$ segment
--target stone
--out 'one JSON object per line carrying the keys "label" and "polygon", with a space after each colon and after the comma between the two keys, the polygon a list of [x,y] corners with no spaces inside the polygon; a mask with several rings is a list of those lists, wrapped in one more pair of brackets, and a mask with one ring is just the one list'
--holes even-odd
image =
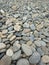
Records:
{"label": "stone", "polygon": [[8,30],[6,29],[4,30],[2,30],[2,34],[4,34],[8,33]]}
{"label": "stone", "polygon": [[26,21],[23,25],[23,27],[28,28],[29,28],[29,25]]}
{"label": "stone", "polygon": [[32,41],[29,40],[29,42],[28,40],[26,44],[30,46],[31,44],[32,46]]}
{"label": "stone", "polygon": [[29,33],[30,31],[30,29],[25,29],[22,31],[22,35],[24,33]]}
{"label": "stone", "polygon": [[36,40],[35,42],[34,40],[35,45],[39,47],[42,46],[46,46],[46,43],[44,41],[40,40]]}
{"label": "stone", "polygon": [[15,52],[19,50],[21,46],[19,43],[19,41],[16,41],[13,45],[13,51]]}
{"label": "stone", "polygon": [[32,52],[31,47],[26,44],[22,44],[22,49],[24,53],[28,56],[32,55]]}
{"label": "stone", "polygon": [[49,63],[49,56],[48,55],[44,55],[42,58],[42,61],[45,63]]}
{"label": "stone", "polygon": [[14,34],[10,39],[10,41],[13,41],[16,37]]}
{"label": "stone", "polygon": [[6,55],[11,57],[13,54],[13,50],[9,48],[6,52]]}
{"label": "stone", "polygon": [[21,50],[20,50],[16,52],[12,55],[12,60],[18,60],[21,56]]}
{"label": "stone", "polygon": [[30,58],[29,57],[29,61],[31,64],[35,64],[39,63],[40,59],[40,54],[38,52],[34,52]]}
{"label": "stone", "polygon": [[6,55],[4,55],[0,61],[0,65],[10,65],[11,63],[11,57],[10,57]]}
{"label": "stone", "polygon": [[31,30],[35,30],[35,25],[33,24],[30,25]]}
{"label": "stone", "polygon": [[0,49],[2,49],[6,48],[6,45],[4,43],[0,43]]}
{"label": "stone", "polygon": [[17,25],[14,25],[14,30],[16,31],[20,31],[21,27],[19,24],[15,24]]}
{"label": "stone", "polygon": [[1,28],[2,24],[0,21],[0,26]]}
{"label": "stone", "polygon": [[23,19],[23,21],[26,21],[27,20],[27,16],[24,16]]}
{"label": "stone", "polygon": [[42,49],[41,48],[37,48],[38,53],[42,56],[44,55],[44,53]]}
{"label": "stone", "polygon": [[20,65],[18,64],[23,65],[30,65],[28,60],[24,58],[21,58],[21,59],[17,61],[17,65]]}

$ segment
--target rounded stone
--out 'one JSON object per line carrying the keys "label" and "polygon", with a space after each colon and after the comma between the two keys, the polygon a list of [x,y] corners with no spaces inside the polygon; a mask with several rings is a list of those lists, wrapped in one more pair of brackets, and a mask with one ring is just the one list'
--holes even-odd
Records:
{"label": "rounded stone", "polygon": [[0,61],[0,65],[10,65],[11,63],[11,57],[10,57],[6,55],[5,56],[4,55]]}
{"label": "rounded stone", "polygon": [[15,25],[14,26],[14,30],[16,31],[20,31],[21,27],[21,26],[17,24]]}
{"label": "rounded stone", "polygon": [[44,41],[40,40],[37,40],[34,42],[36,46],[40,47],[41,46],[46,46],[46,43]]}
{"label": "rounded stone", "polygon": [[2,49],[6,47],[7,46],[3,43],[0,43],[0,49]]}
{"label": "rounded stone", "polygon": [[24,53],[28,56],[32,55],[32,52],[31,47],[26,44],[22,44],[22,49]]}
{"label": "rounded stone", "polygon": [[29,58],[29,62],[32,64],[35,64],[39,62],[40,60],[40,54],[38,52],[34,52],[32,56]]}
{"label": "rounded stone", "polygon": [[20,58],[21,56],[21,50],[18,51],[12,55],[12,60],[16,60]]}
{"label": "rounded stone", "polygon": [[13,53],[12,49],[8,49],[6,53],[7,56],[12,56],[13,54]]}
{"label": "rounded stone", "polygon": [[28,60],[23,58],[23,59],[18,60],[17,65],[20,65],[18,64],[23,65],[29,65],[29,61]]}
{"label": "rounded stone", "polygon": [[44,55],[42,58],[42,61],[45,63],[49,63],[49,56],[48,55]]}

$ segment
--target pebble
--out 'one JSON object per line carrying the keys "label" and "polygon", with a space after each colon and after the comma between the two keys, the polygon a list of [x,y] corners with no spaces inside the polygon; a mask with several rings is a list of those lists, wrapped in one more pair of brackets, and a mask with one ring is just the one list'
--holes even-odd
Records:
{"label": "pebble", "polygon": [[26,21],[23,25],[23,27],[28,28],[29,28],[29,25]]}
{"label": "pebble", "polygon": [[42,56],[44,55],[44,53],[42,49],[41,48],[37,48],[38,53]]}
{"label": "pebble", "polygon": [[19,41],[16,41],[13,45],[13,51],[15,52],[19,50],[21,46],[19,43]]}
{"label": "pebble", "polygon": [[0,49],[2,49],[6,48],[6,45],[4,43],[0,43]]}
{"label": "pebble", "polygon": [[26,44],[30,46],[31,44],[32,46],[32,41],[27,41],[27,43]]}
{"label": "pebble", "polygon": [[31,30],[35,30],[35,25],[33,24],[30,25]]}
{"label": "pebble", "polygon": [[12,60],[18,60],[21,56],[21,50],[20,50],[16,52],[12,55]]}
{"label": "pebble", "polygon": [[24,58],[21,58],[21,59],[17,61],[17,65],[20,65],[18,64],[23,65],[30,65],[28,60]]}
{"label": "pebble", "polygon": [[49,56],[48,55],[44,55],[42,58],[42,61],[45,63],[49,63]]}
{"label": "pebble", "polygon": [[42,46],[46,46],[46,43],[44,41],[40,40],[36,40],[35,42],[34,40],[35,45],[39,47]]}
{"label": "pebble", "polygon": [[28,56],[32,55],[32,52],[31,47],[25,44],[22,44],[22,49],[24,53]]}
{"label": "pebble", "polygon": [[9,48],[6,52],[6,55],[11,57],[13,54],[13,50]]}
{"label": "pebble", "polygon": [[0,65],[10,65],[11,63],[11,57],[10,57],[6,55],[5,56],[4,55],[0,61]]}
{"label": "pebble", "polygon": [[14,34],[10,39],[10,41],[13,41],[16,37]]}
{"label": "pebble", "polygon": [[2,24],[0,21],[0,26],[1,28]]}
{"label": "pebble", "polygon": [[37,64],[40,60],[40,54],[38,52],[34,52],[32,56],[29,58],[29,62],[32,64]]}
{"label": "pebble", "polygon": [[14,26],[14,30],[16,31],[20,31],[21,27],[21,26],[17,24],[15,25]]}
{"label": "pebble", "polygon": [[6,29],[4,30],[2,30],[2,34],[4,34],[8,33],[8,30]]}

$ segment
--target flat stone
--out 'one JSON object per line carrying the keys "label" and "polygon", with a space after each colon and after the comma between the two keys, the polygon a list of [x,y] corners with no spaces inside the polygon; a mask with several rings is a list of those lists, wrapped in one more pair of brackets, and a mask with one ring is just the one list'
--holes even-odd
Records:
{"label": "flat stone", "polygon": [[8,30],[6,29],[4,30],[2,30],[2,34],[4,34],[8,33]]}
{"label": "flat stone", "polygon": [[10,41],[13,41],[16,37],[14,34],[10,39]]}
{"label": "flat stone", "polygon": [[15,25],[14,26],[14,30],[16,31],[20,31],[21,27],[21,26],[17,24]]}
{"label": "flat stone", "polygon": [[33,24],[30,25],[31,30],[35,30],[35,25]]}
{"label": "flat stone", "polygon": [[14,52],[19,50],[21,46],[19,43],[19,41],[16,41],[13,45],[13,50]]}
{"label": "flat stone", "polygon": [[26,44],[30,46],[31,44],[32,46],[32,41],[27,41],[27,43]]}
{"label": "flat stone", "polygon": [[37,48],[38,53],[42,56],[44,55],[44,51],[40,48]]}
{"label": "flat stone", "polygon": [[31,47],[26,44],[22,44],[22,49],[24,53],[28,56],[32,55],[32,52]]}
{"label": "flat stone", "polygon": [[34,52],[32,56],[29,58],[29,62],[32,64],[35,64],[39,62],[40,60],[40,54],[38,52]]}
{"label": "flat stone", "polygon": [[9,48],[6,52],[7,57],[8,56],[12,56],[13,54],[13,50]]}
{"label": "flat stone", "polygon": [[38,40],[34,42],[36,46],[40,47],[41,46],[46,46],[46,43],[45,42],[41,40]]}
{"label": "flat stone", "polygon": [[30,65],[28,60],[23,58],[17,61],[17,65],[20,65],[18,64],[23,65]]}
{"label": "flat stone", "polygon": [[48,55],[44,55],[42,58],[42,61],[45,63],[49,63],[49,56]]}
{"label": "flat stone", "polygon": [[18,51],[12,55],[12,60],[16,60],[20,58],[21,56],[21,50]]}
{"label": "flat stone", "polygon": [[4,43],[0,43],[0,49],[2,49],[6,48],[6,45]]}
{"label": "flat stone", "polygon": [[26,21],[23,25],[23,27],[28,28],[29,28],[29,25]]}
{"label": "flat stone", "polygon": [[0,61],[0,65],[10,65],[11,63],[11,57],[5,55],[5,57],[4,55]]}

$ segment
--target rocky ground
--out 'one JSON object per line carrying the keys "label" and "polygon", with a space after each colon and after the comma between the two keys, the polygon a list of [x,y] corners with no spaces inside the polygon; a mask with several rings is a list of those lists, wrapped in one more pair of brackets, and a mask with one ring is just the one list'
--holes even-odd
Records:
{"label": "rocky ground", "polygon": [[0,0],[0,65],[49,65],[49,0]]}

